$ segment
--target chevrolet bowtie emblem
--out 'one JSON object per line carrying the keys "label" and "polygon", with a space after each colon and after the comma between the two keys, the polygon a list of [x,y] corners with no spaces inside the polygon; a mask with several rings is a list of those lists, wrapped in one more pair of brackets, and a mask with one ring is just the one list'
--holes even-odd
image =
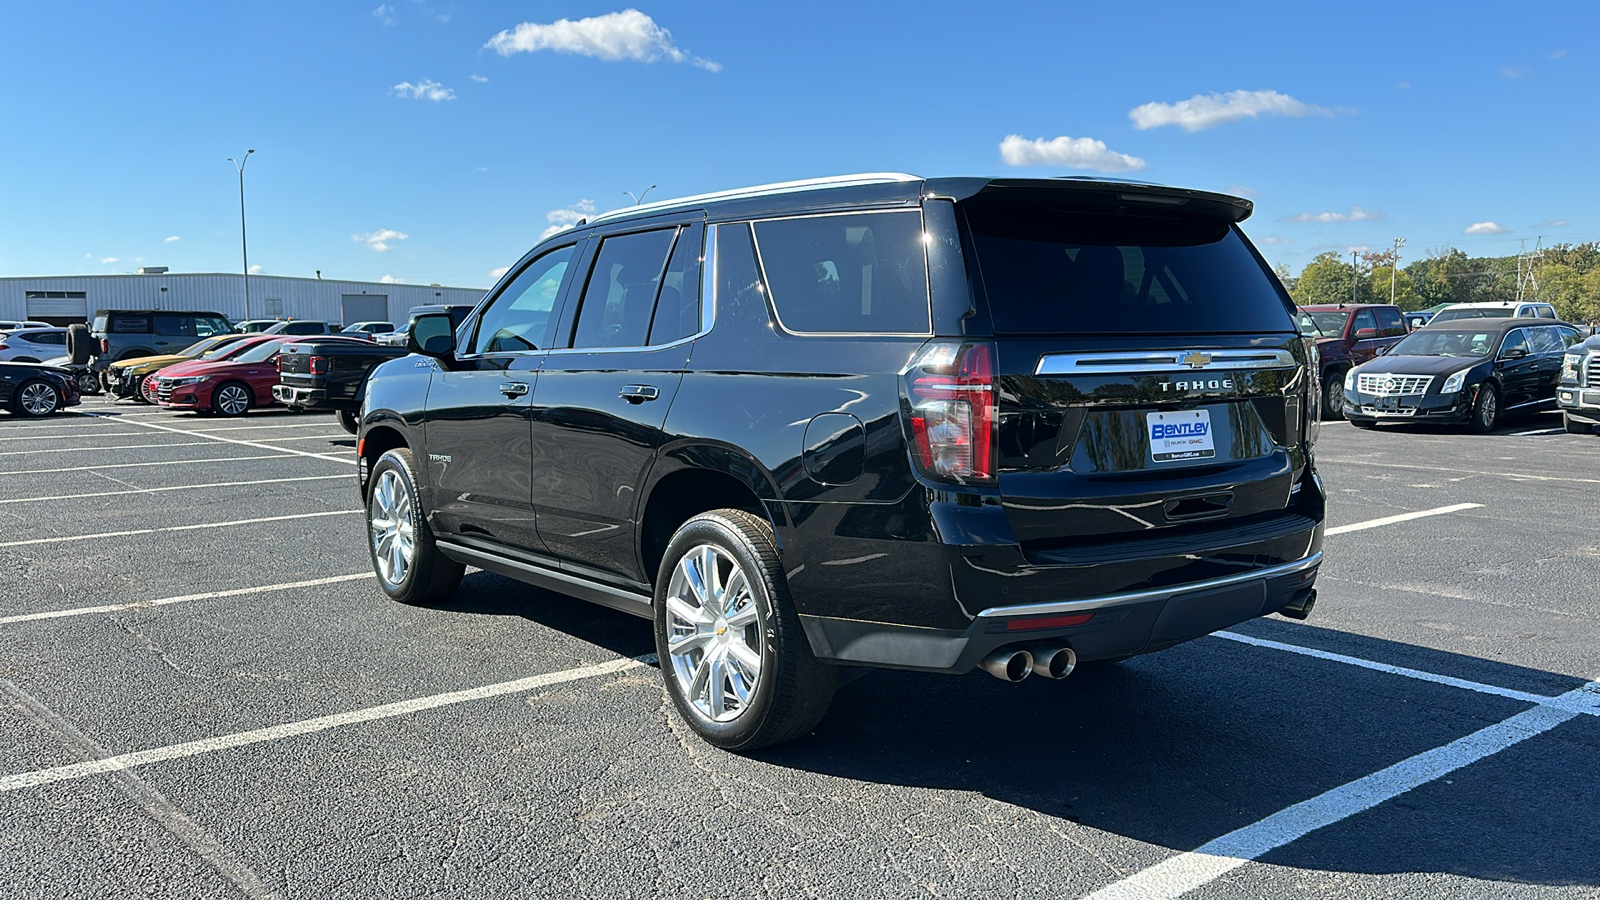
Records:
{"label": "chevrolet bowtie emblem", "polygon": [[1183,364],[1195,369],[1203,368],[1211,363],[1212,355],[1197,351],[1193,351],[1181,357],[1179,361]]}

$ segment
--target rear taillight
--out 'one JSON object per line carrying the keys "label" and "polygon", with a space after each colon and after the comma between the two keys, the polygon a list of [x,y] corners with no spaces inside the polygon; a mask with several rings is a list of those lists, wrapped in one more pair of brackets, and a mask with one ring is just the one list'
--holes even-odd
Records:
{"label": "rear taillight", "polygon": [[100,353],[109,353],[109,340],[103,337],[100,341]]}
{"label": "rear taillight", "polygon": [[0,343],[0,351],[1,351],[9,349],[8,345],[4,344],[5,343]]}
{"label": "rear taillight", "polygon": [[961,483],[992,483],[995,479],[995,435],[997,424],[994,373],[995,350],[991,344],[934,342],[922,349],[904,374],[913,454],[923,472],[934,478]]}
{"label": "rear taillight", "polygon": [[329,370],[329,358],[318,356],[311,356],[308,361],[310,374],[315,375],[320,375],[327,374]]}
{"label": "rear taillight", "polygon": [[1306,449],[1312,449],[1319,435],[1324,386],[1320,382],[1320,356],[1315,339],[1307,337],[1302,338],[1306,353],[1306,388],[1303,395],[1304,423],[1302,438]]}

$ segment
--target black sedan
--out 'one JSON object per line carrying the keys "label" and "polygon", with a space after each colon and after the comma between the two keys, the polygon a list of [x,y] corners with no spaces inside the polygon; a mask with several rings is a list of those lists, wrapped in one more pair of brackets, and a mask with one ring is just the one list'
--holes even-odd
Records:
{"label": "black sedan", "polygon": [[1554,407],[1564,352],[1582,339],[1578,328],[1540,318],[1451,320],[1413,332],[1381,356],[1349,371],[1345,378],[1344,417],[1357,427],[1371,427],[1381,420],[1459,422],[1476,432],[1489,432],[1503,415]]}
{"label": "black sedan", "polygon": [[0,405],[19,415],[27,417],[42,417],[80,403],[80,393],[69,371],[54,367],[30,363],[0,363]]}

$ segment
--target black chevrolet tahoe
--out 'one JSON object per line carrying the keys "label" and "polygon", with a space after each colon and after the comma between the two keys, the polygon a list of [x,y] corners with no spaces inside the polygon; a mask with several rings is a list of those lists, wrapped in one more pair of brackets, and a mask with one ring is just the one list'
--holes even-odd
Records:
{"label": "black chevrolet tahoe", "polygon": [[1077,665],[1152,652],[1264,614],[1308,615],[1322,552],[1325,494],[1313,463],[1320,386],[1291,301],[1239,228],[1250,201],[1192,190],[1084,179],[1032,180],[875,175],[782,184],[641,205],[603,215],[543,241],[518,262],[458,328],[445,316],[419,316],[407,341],[412,354],[374,370],[360,415],[359,476],[374,566],[384,592],[403,603],[435,602],[454,592],[468,564],[653,620],[664,683],[684,721],[713,745],[742,751],[799,737],[820,721],[847,666],[958,674],[980,668],[1003,679],[1066,676]]}

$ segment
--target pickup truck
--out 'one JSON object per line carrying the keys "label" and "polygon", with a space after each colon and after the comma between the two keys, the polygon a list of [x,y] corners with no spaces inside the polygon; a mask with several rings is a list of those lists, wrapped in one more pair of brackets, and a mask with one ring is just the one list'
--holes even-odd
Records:
{"label": "pickup truck", "polygon": [[1380,355],[1409,333],[1399,306],[1384,304],[1324,304],[1298,307],[1301,335],[1315,340],[1319,361],[1323,419],[1341,419],[1344,402],[1344,377],[1349,370]]}
{"label": "pickup truck", "polygon": [[392,347],[346,337],[304,340],[286,345],[278,356],[279,382],[273,389],[273,396],[290,409],[308,409],[335,410],[341,427],[353,435],[357,430],[357,418],[368,374],[380,363],[406,355],[406,347]]}

